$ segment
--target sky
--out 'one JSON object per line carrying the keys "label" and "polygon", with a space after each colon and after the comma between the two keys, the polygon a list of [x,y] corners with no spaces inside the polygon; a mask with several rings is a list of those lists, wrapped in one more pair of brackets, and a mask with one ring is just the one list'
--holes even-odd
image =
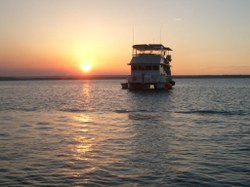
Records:
{"label": "sky", "polygon": [[0,76],[41,76],[64,75],[84,75],[80,67],[84,64],[91,65],[91,71],[87,74],[100,75],[125,75],[130,73],[130,68],[127,64],[131,61],[132,44],[155,43],[160,43],[173,49],[172,54],[172,75],[214,75],[237,74],[250,74],[250,19],[250,0],[126,0],[44,0],[40,1],[34,0],[0,0]]}

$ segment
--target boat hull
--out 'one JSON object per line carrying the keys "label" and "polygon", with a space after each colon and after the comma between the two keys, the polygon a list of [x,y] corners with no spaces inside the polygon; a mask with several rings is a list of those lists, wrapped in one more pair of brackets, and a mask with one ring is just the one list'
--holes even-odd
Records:
{"label": "boat hull", "polygon": [[[172,84],[169,82],[165,82],[167,83],[150,83],[152,84],[148,83],[127,83],[127,88],[125,88],[125,89],[134,90],[144,90],[153,89],[157,90],[161,89],[165,89],[169,90],[172,89]],[[124,88],[122,86],[123,90]]]}
{"label": "boat hull", "polygon": [[151,84],[147,84],[135,83],[128,83],[128,88],[131,90],[141,90],[150,89]]}
{"label": "boat hull", "polygon": [[122,89],[128,89],[128,83],[121,83]]}

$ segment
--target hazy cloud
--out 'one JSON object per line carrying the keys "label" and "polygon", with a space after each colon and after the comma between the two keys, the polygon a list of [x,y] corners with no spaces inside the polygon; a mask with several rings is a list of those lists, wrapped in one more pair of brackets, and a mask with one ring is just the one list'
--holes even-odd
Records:
{"label": "hazy cloud", "polygon": [[184,19],[180,18],[175,18],[174,21],[182,21]]}

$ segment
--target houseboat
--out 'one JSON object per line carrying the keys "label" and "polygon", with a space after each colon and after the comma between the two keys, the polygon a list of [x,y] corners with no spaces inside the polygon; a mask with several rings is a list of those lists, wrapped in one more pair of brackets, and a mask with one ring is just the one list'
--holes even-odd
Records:
{"label": "houseboat", "polygon": [[170,53],[172,50],[171,48],[163,46],[162,44],[140,44],[138,45],[133,45],[133,51],[132,58],[129,64],[127,64],[131,66],[131,74],[127,79],[126,83],[121,83],[122,89],[131,89],[129,90],[138,89],[171,89],[176,84],[172,79],[170,65],[170,63],[172,60]]}

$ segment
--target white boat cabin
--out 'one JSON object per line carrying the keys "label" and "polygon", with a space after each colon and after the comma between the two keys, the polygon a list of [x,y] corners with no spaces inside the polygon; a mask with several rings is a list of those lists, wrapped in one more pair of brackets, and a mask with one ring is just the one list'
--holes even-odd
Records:
{"label": "white boat cabin", "polygon": [[170,53],[168,52],[173,50],[160,44],[143,44],[139,45],[133,45],[133,54],[131,62],[127,65],[131,65],[131,74],[128,80],[128,89],[149,88],[152,84],[155,89],[161,88],[165,88],[167,83],[173,83],[171,76],[170,63],[172,59]]}

